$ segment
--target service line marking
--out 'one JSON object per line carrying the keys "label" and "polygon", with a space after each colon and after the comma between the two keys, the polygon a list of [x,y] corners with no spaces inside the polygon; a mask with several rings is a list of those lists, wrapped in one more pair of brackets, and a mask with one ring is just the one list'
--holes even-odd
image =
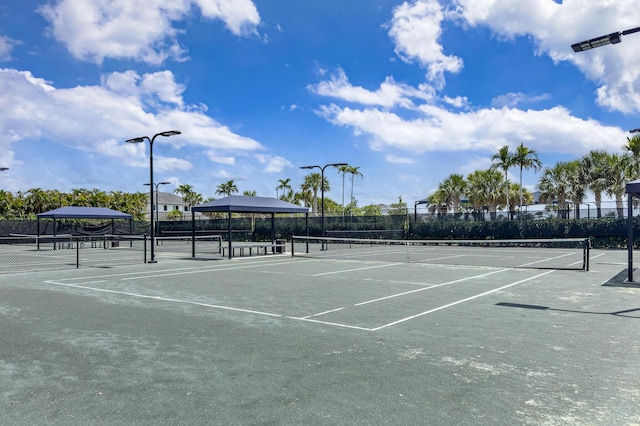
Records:
{"label": "service line marking", "polygon": [[491,290],[463,299],[438,307],[412,316],[408,317],[371,329],[371,331],[376,331],[408,321],[429,314],[463,303],[500,291],[505,289],[555,272],[555,270],[551,270],[510,284]]}

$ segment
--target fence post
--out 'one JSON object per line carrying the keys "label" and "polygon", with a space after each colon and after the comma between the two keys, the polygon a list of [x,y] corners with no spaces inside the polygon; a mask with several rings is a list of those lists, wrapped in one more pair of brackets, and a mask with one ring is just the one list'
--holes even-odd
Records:
{"label": "fence post", "polygon": [[79,240],[80,239],[76,240],[76,268],[79,269],[80,263],[80,244]]}

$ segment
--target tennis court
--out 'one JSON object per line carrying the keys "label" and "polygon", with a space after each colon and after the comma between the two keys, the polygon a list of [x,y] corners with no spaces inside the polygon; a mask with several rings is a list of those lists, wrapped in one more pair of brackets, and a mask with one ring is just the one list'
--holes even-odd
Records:
{"label": "tennis court", "polygon": [[0,339],[1,422],[5,424],[545,424],[640,424],[639,363],[640,287],[625,283],[626,251],[590,251],[590,271],[548,268],[486,266],[373,259],[294,257],[288,254],[215,261],[165,257],[159,263],[7,275],[0,277]]}

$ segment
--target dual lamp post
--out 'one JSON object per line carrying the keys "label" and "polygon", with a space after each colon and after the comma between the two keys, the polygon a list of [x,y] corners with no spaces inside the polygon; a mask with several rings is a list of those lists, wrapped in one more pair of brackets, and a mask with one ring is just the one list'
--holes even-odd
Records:
{"label": "dual lamp post", "polygon": [[154,248],[155,243],[153,214],[154,210],[153,189],[154,185],[153,178],[153,144],[157,136],[168,137],[181,134],[181,132],[177,130],[171,130],[158,133],[154,135],[150,138],[146,136],[139,137],[126,140],[127,143],[141,143],[148,140],[150,147],[150,153],[149,157],[150,161],[150,178],[149,182],[150,190],[150,208],[151,212],[150,229],[151,242],[150,261],[147,263],[156,263]]}
{"label": "dual lamp post", "polygon": [[[305,166],[301,166],[300,169],[314,169],[316,168],[321,170],[321,237],[325,237],[325,225],[324,220],[325,216],[324,205],[324,170],[328,167],[334,167],[347,166],[347,163],[331,163],[323,166],[315,165]],[[321,246],[323,251],[325,248],[325,242],[326,241],[322,240]]]}

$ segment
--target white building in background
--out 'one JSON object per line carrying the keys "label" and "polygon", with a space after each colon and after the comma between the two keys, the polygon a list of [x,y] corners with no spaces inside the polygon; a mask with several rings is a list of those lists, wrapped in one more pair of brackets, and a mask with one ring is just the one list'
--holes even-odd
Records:
{"label": "white building in background", "polygon": [[[191,213],[190,206],[185,202],[181,196],[172,193],[159,191],[156,199],[156,194],[154,191],[153,196],[154,208],[158,213],[157,220],[162,221],[168,220],[167,217],[168,213],[175,210],[181,213],[183,220],[191,220]],[[148,199],[147,206],[147,218],[149,217],[150,207],[150,203]]]}

